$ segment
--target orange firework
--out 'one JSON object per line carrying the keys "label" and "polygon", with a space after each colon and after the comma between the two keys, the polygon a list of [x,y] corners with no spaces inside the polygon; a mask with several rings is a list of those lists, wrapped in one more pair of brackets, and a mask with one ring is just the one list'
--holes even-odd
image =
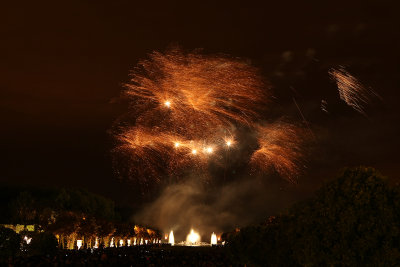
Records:
{"label": "orange firework", "polygon": [[[271,165],[281,174],[287,176],[296,170],[294,158],[284,156],[290,156],[291,143],[286,144],[278,138],[279,133],[283,136],[291,133],[275,125],[268,131],[257,125],[263,108],[268,102],[268,92],[262,79],[255,68],[240,60],[223,56],[205,55],[195,52],[185,54],[178,48],[165,53],[153,52],[148,59],[139,63],[139,67],[132,73],[130,83],[126,85],[125,93],[133,102],[134,124],[119,128],[116,135],[120,145],[115,149],[133,162],[129,168],[123,167],[129,174],[145,182],[149,177],[159,179],[164,175],[171,175],[177,171],[191,167],[205,169],[209,160],[217,160],[221,151],[233,151],[237,142],[235,135],[237,127],[260,132],[259,148],[251,158],[251,162],[262,167]],[[273,144],[277,147],[272,151],[267,144]],[[267,135],[276,139],[272,140],[264,139]],[[276,154],[283,151],[281,158]],[[262,159],[270,162],[261,164]]]}
{"label": "orange firework", "polygon": [[131,83],[126,86],[126,94],[140,100],[147,106],[165,111],[164,117],[156,123],[158,127],[172,126],[175,132],[196,137],[200,135],[209,136],[209,133],[221,128],[226,128],[231,123],[239,123],[252,124],[257,117],[261,106],[266,100],[263,82],[256,69],[241,61],[221,56],[207,56],[195,53],[184,54],[178,50],[173,50],[166,54],[155,52],[150,55],[150,59],[139,63],[140,68],[132,73]]}
{"label": "orange firework", "polygon": [[249,163],[254,167],[263,170],[269,170],[273,169],[283,177],[295,183],[296,177],[300,171],[299,165],[301,158],[301,152],[302,136],[304,136],[302,129],[291,124],[279,122],[278,123],[270,124],[257,127],[257,130],[259,147],[253,154]]}
{"label": "orange firework", "polygon": [[364,87],[356,78],[346,71],[344,67],[341,67],[337,69],[333,68],[328,72],[334,81],[335,79],[338,89],[340,98],[348,105],[357,111],[367,117],[365,110],[366,105],[370,103],[373,96],[380,97],[371,89]]}

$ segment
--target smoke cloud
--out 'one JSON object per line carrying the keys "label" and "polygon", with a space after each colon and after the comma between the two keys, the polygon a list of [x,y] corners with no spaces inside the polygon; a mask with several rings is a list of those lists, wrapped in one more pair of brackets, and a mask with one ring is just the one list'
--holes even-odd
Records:
{"label": "smoke cloud", "polygon": [[201,180],[192,177],[183,182],[167,186],[156,200],[144,206],[142,210],[134,216],[135,222],[154,226],[167,233],[173,229],[177,241],[185,240],[186,236],[192,228],[199,232],[203,240],[207,242],[212,232],[220,233],[233,230],[237,227],[242,227],[249,224],[265,221],[268,217],[283,209],[292,203],[295,198],[293,192],[295,186],[281,179],[272,177],[268,179],[250,176],[245,179],[241,179],[213,187],[205,185]]}

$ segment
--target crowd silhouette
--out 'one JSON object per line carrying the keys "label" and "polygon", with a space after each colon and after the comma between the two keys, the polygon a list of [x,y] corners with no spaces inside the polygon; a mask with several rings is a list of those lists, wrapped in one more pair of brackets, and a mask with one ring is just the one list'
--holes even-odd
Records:
{"label": "crowd silhouette", "polygon": [[96,249],[68,250],[60,250],[54,255],[39,255],[27,257],[11,257],[0,262],[0,266],[161,266],[237,266],[228,257],[223,247],[178,247],[151,245],[142,246]]}

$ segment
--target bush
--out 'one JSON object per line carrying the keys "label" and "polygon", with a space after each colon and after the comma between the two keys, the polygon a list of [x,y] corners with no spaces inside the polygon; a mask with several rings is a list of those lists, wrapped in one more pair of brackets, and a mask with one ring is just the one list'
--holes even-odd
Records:
{"label": "bush", "polygon": [[43,232],[41,233],[37,233],[32,236],[32,240],[29,246],[28,245],[28,250],[29,254],[34,255],[43,255],[47,254],[50,255],[55,254],[57,250],[58,242],[56,238],[52,233],[47,232]]}
{"label": "bush", "polygon": [[21,236],[15,232],[11,229],[6,228],[2,226],[0,226],[0,256],[3,257],[12,256],[19,252],[21,244]]}

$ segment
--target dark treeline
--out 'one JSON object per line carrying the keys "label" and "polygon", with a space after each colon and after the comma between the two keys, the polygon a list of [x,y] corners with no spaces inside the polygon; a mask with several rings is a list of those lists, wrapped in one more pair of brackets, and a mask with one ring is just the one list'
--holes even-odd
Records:
{"label": "dark treeline", "polygon": [[[338,178],[328,183],[315,193],[313,197],[305,201],[299,202],[286,211],[265,221],[261,224],[240,229],[222,236],[226,243],[226,250],[230,256],[229,262],[250,266],[397,266],[400,261],[400,189],[398,185],[393,186],[389,184],[386,178],[372,168],[359,167],[344,170]],[[113,202],[86,192],[62,189],[57,191],[34,191],[26,190],[20,191],[6,190],[1,198],[7,200],[8,206],[4,208],[15,222],[37,222],[44,231],[36,234],[32,239],[30,256],[48,254],[51,248],[63,248],[63,236],[70,240],[64,243],[75,244],[76,238],[83,239],[88,244],[92,244],[94,237],[109,242],[111,237],[117,240],[131,238],[151,240],[161,238],[159,233],[118,221]],[[20,250],[21,236],[11,230],[0,227],[0,255],[11,255]],[[80,261],[85,259],[84,254],[76,252],[75,259]],[[41,216],[44,211],[43,206],[50,209],[50,216]],[[172,259],[180,261],[183,255],[175,255]],[[151,257],[163,257],[165,253],[156,253]],[[102,209],[110,211],[100,215],[96,212]],[[99,254],[92,259],[98,262],[102,261]],[[58,240],[48,235],[50,232],[58,236]],[[126,248],[122,247],[110,251],[122,251]],[[106,253],[113,261],[115,255]],[[72,248],[68,244],[64,248]],[[11,248],[9,253],[5,248]],[[20,260],[27,259],[20,256]],[[55,261],[61,260],[54,257]],[[60,249],[53,252],[58,253]]]}
{"label": "dark treeline", "polygon": [[100,219],[111,220],[115,220],[119,221],[121,216],[116,212],[116,208],[113,201],[104,197],[87,191],[82,189],[64,188],[42,188],[31,186],[18,186],[0,185],[0,199],[1,203],[0,210],[0,223],[5,224],[31,224],[46,225],[52,212],[66,212],[66,211],[84,214],[89,216],[93,216]]}
{"label": "dark treeline", "polygon": [[[120,241],[124,243],[142,240],[148,242],[157,242],[161,237],[160,232],[156,230],[138,226],[131,222],[122,219],[113,201],[106,198],[81,189],[53,188],[45,188],[17,186],[2,186],[0,189],[0,224],[13,227],[15,231],[19,233],[21,237],[28,236],[26,237],[36,241],[42,237],[34,236],[40,233],[48,233],[54,235],[58,243],[58,248],[67,248],[72,249],[77,247],[77,240],[81,240],[82,246],[88,248],[102,246],[118,246]],[[1,240],[7,240],[8,232],[3,229],[4,235],[0,236]],[[19,229],[15,228],[19,224]],[[31,230],[33,225],[34,231]]]}
{"label": "dark treeline", "polygon": [[297,204],[278,216],[269,218],[264,224],[243,228],[227,235],[228,241],[228,247],[235,261],[250,265],[261,266],[398,266],[400,259],[400,190],[398,186],[391,186],[384,177],[372,168],[359,167],[344,170],[338,178],[322,187],[312,198]]}

